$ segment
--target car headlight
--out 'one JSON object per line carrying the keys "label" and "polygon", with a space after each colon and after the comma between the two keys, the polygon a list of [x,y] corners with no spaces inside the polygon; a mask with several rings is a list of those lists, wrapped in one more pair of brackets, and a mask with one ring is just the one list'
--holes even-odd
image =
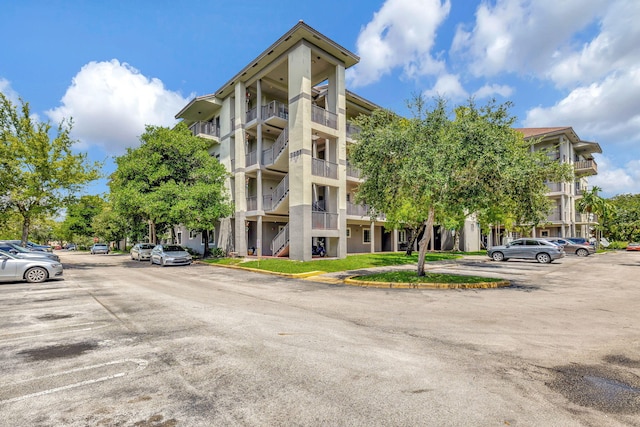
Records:
{"label": "car headlight", "polygon": [[62,264],[58,263],[53,263],[50,265],[54,268],[57,268],[62,267]]}

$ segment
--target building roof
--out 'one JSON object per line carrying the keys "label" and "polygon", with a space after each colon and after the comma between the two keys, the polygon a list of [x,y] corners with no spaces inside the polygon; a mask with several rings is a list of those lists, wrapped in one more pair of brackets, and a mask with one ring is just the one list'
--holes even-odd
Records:
{"label": "building roof", "polygon": [[552,127],[530,128],[515,128],[515,130],[523,134],[525,139],[534,138],[540,138],[542,139],[551,138],[564,135],[571,141],[576,150],[586,154],[599,153],[603,153],[600,145],[596,142],[585,141],[580,139],[572,127]]}

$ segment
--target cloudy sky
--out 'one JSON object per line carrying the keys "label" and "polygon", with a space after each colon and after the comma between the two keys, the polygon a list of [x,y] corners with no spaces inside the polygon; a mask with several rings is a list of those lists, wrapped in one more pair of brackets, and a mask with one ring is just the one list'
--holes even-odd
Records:
{"label": "cloudy sky", "polygon": [[[20,98],[29,102],[36,117],[56,123],[72,116],[77,149],[88,152],[92,159],[106,161],[106,172],[113,170],[112,158],[137,145],[145,124],[173,126],[175,114],[194,96],[212,93],[301,19],[328,37],[360,56],[360,63],[347,71],[348,88],[381,106],[406,114],[405,102],[413,93],[440,94],[457,104],[474,95],[480,103],[494,97],[500,102],[512,100],[519,127],[571,126],[583,140],[600,142],[604,154],[596,156],[599,174],[589,182],[602,188],[604,196],[640,192],[640,24],[640,0],[498,0],[490,1],[454,0],[367,0],[310,2],[295,0],[278,0],[277,4],[252,0],[231,2],[194,0],[186,4],[163,0],[93,2],[69,0],[0,0],[2,23],[0,42],[0,91],[16,102]],[[103,181],[91,187],[88,192],[106,192]]]}

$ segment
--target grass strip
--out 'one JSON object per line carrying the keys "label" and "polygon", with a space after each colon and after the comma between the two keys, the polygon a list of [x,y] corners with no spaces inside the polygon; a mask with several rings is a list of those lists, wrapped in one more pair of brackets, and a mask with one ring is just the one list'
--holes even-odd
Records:
{"label": "grass strip", "polygon": [[[350,255],[343,259],[316,259],[312,261],[303,262],[285,259],[269,258],[258,260],[244,261],[241,259],[225,258],[210,260],[205,260],[205,262],[213,264],[232,265],[240,265],[244,267],[259,269],[275,272],[290,274],[306,273],[312,271],[335,272],[361,269],[366,268],[412,264],[416,264],[418,259],[417,251],[409,257],[403,252],[397,252],[395,253],[387,253],[365,254]],[[456,259],[460,257],[460,255],[448,253],[427,253],[426,258],[427,262]]]}
{"label": "grass strip", "polygon": [[483,283],[500,281],[501,279],[473,276],[433,273],[428,273],[424,276],[418,276],[416,271],[397,271],[393,272],[377,273],[354,277],[352,279],[365,281],[376,282],[401,283],[445,283],[449,284],[472,283]]}

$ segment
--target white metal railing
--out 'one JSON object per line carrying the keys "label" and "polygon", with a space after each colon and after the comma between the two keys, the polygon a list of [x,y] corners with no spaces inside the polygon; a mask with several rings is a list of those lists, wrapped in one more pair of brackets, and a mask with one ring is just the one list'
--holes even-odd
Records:
{"label": "white metal railing", "polygon": [[246,112],[246,122],[248,123],[257,118],[257,108],[255,107]]}
{"label": "white metal railing", "polygon": [[283,228],[274,238],[271,243],[272,254],[275,255],[279,252],[289,244],[289,224],[287,223]]}
{"label": "white metal railing", "polygon": [[263,151],[263,165],[270,165],[274,163],[278,158],[280,154],[284,151],[288,144],[288,130],[286,127],[280,134],[274,143],[271,147]]}
{"label": "white metal railing", "polygon": [[220,136],[220,128],[216,127],[215,123],[199,121],[192,124],[189,128],[191,132],[195,135],[204,134],[213,136],[218,137]]}
{"label": "white metal railing", "polygon": [[313,158],[312,161],[312,174],[316,176],[329,177],[327,178],[337,179],[338,175],[338,164],[326,161],[321,159]]}
{"label": "white metal railing", "polygon": [[548,221],[560,221],[562,220],[562,216],[560,211],[559,209],[555,209],[548,215],[547,220]]}
{"label": "white metal railing", "polygon": [[250,166],[256,164],[257,164],[257,151],[253,151],[251,152],[250,152],[245,155],[246,159],[245,158],[246,161],[245,166]]}
{"label": "white metal railing", "polygon": [[263,195],[263,210],[266,212],[272,211],[273,209],[273,197],[270,193],[270,195]]}
{"label": "white metal railing", "polygon": [[246,197],[247,209],[247,211],[250,211],[257,210],[257,198],[256,196]]}
{"label": "white metal railing", "polygon": [[[266,211],[270,211],[275,209],[285,198],[289,191],[289,178],[288,173],[276,187],[273,191],[271,195],[263,197],[263,209]],[[265,197],[269,197],[271,200],[265,200]],[[267,204],[269,204],[270,208],[267,208]]]}
{"label": "white metal railing", "polygon": [[355,204],[351,202],[347,202],[347,215],[351,215],[360,216],[362,217],[367,216],[368,212],[368,206],[365,204]]}
{"label": "white metal railing", "polygon": [[555,182],[546,182],[545,184],[549,190],[549,192],[563,192],[564,185],[563,183]]}
{"label": "white metal railing", "polygon": [[338,129],[338,118],[337,114],[331,112],[323,108],[316,105],[312,105],[312,121],[334,129]]}
{"label": "white metal railing", "polygon": [[353,137],[360,133],[361,129],[359,126],[355,125],[350,122],[347,121],[346,126],[346,136],[349,137]]}
{"label": "white metal railing", "polygon": [[356,178],[360,178],[361,177],[361,173],[359,169],[347,163],[346,170],[346,172],[347,176]]}
{"label": "white metal railing", "polygon": [[312,229],[318,229],[333,230],[338,229],[338,223],[339,215],[336,213],[322,212],[312,211]]}
{"label": "white metal railing", "polygon": [[288,121],[288,105],[278,101],[272,101],[262,107],[262,120],[266,120],[271,117],[278,117]]}

